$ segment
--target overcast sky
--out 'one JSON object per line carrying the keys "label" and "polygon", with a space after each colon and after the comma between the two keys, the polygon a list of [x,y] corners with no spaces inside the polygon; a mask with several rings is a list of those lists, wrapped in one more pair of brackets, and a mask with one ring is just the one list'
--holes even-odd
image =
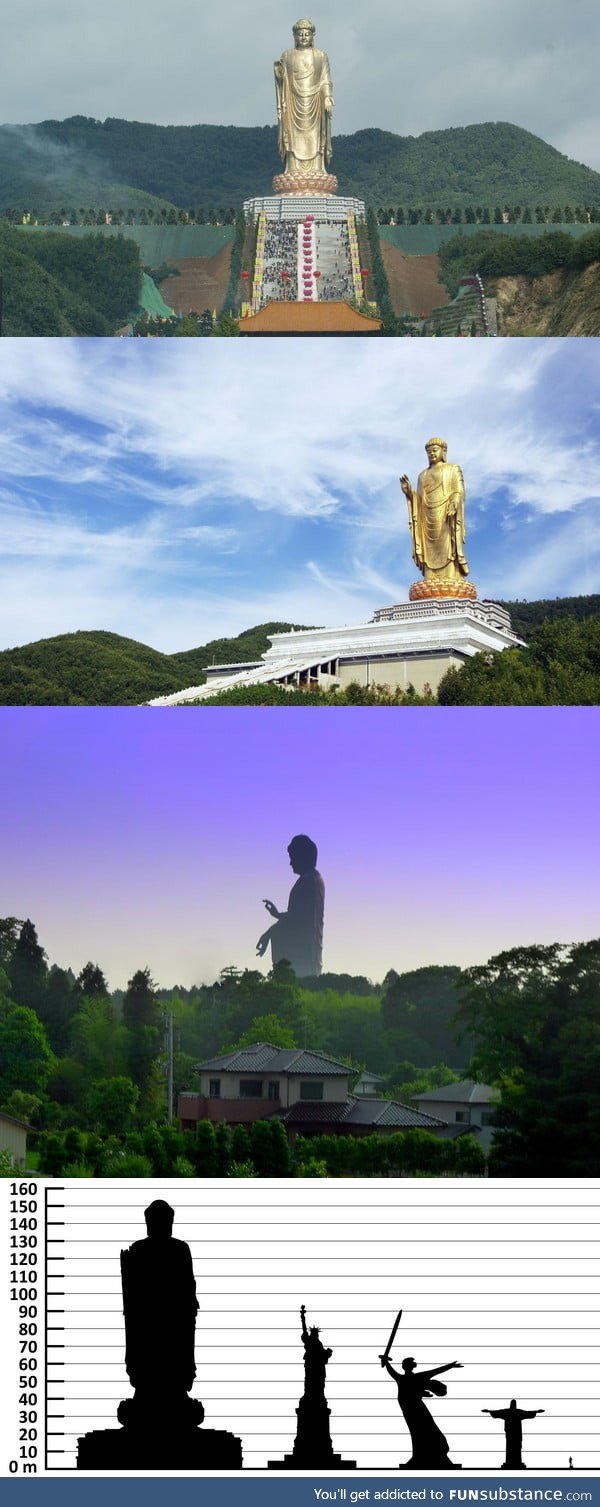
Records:
{"label": "overcast sky", "polygon": [[[525,127],[572,157],[600,169],[600,117],[598,81],[599,8],[593,0],[422,0],[418,6],[399,6],[392,0],[324,0],[311,15],[317,26],[317,44],[330,54],[336,99],[334,131],[341,134],[373,126],[404,134],[501,119]],[[272,62],[291,41],[291,28],[298,14],[273,0],[250,6],[240,0],[222,0],[215,6],[184,0],[64,0],[18,0],[3,31],[0,79],[0,112],[4,122],[29,122],[81,113],[103,119],[107,116],[175,124],[206,123],[252,126],[272,123],[274,116]]]}
{"label": "overcast sky", "polygon": [[268,621],[337,625],[366,622],[378,606],[403,601],[417,573],[411,557],[406,504],[397,479],[406,470],[414,482],[425,462],[424,443],[440,433],[464,471],[467,491],[467,549],[472,578],[483,598],[536,598],[600,591],[600,434],[597,399],[600,342],[591,340],[98,341],[6,340],[0,342],[0,648],[78,629],[108,629],[172,653]]}
{"label": "overcast sky", "polygon": [[99,961],[113,987],[125,984],[135,969],[148,965],[160,984],[212,982],[222,966],[257,966],[255,943],[268,924],[263,896],[284,908],[293,879],[286,849],[293,834],[306,831],[316,841],[326,889],[324,967],[382,979],[391,966],[399,971],[432,963],[471,964],[518,945],[589,939],[598,933],[598,747],[600,723],[595,709],[577,708],[315,709],[10,708],[0,708],[0,915],[31,916],[51,960],[79,971],[89,958]]}

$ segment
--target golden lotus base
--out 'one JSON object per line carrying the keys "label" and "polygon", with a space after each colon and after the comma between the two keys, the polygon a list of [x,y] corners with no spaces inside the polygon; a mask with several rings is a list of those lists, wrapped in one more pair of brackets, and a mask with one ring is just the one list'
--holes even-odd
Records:
{"label": "golden lotus base", "polygon": [[471,599],[477,599],[477,591],[474,585],[465,581],[457,583],[438,583],[427,580],[421,580],[412,584],[409,591],[409,601],[416,601],[437,598]]}
{"label": "golden lotus base", "polygon": [[274,177],[272,183],[273,193],[307,197],[328,194],[336,194],[339,182],[335,176],[328,174],[281,174]]}

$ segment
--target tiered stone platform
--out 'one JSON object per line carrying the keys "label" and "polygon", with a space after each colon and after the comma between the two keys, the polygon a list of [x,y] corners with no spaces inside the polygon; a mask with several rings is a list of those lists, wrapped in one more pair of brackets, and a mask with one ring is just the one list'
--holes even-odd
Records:
{"label": "tiered stone platform", "polygon": [[350,213],[361,219],[365,218],[366,212],[364,201],[347,196],[306,193],[300,194],[285,194],[257,197],[245,201],[243,206],[246,219],[254,221],[260,214],[264,214],[267,220],[300,220],[310,213],[323,216],[330,220],[346,220]]}
{"label": "tiered stone platform", "polygon": [[77,1469],[84,1471],[140,1471],[241,1470],[243,1465],[241,1440],[226,1431],[206,1429],[173,1431],[163,1438],[149,1431],[144,1433],[122,1428],[90,1432],[78,1440]]}

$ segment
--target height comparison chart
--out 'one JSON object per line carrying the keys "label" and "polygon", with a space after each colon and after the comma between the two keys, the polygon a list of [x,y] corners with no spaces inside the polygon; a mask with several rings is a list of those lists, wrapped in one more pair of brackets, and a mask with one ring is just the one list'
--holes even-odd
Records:
{"label": "height comparison chart", "polygon": [[[165,1385],[204,1405],[204,1429],[235,1438],[244,1470],[278,1469],[297,1451],[303,1417],[319,1389],[335,1456],[360,1472],[394,1472],[411,1460],[416,1438],[445,1439],[452,1468],[496,1472],[511,1460],[534,1472],[600,1469],[598,1417],[600,1405],[600,1262],[597,1181],[425,1180],[187,1180],[150,1183],[124,1180],[4,1183],[5,1266],[3,1312],[8,1341],[3,1396],[5,1472],[75,1472],[86,1458],[86,1440],[108,1441],[108,1452],[123,1431],[123,1403],[144,1392],[143,1357],[164,1354]],[[156,1202],[173,1210],[172,1231],[154,1233],[144,1214]],[[174,1334],[195,1281],[195,1299],[186,1318],[190,1360]]]}

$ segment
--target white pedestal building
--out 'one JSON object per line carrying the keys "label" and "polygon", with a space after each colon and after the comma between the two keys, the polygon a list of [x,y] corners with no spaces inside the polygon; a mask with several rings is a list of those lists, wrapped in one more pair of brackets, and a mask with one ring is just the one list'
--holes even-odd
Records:
{"label": "white pedestal building", "polygon": [[459,668],[477,652],[495,653],[524,643],[512,630],[508,612],[493,602],[466,599],[431,599],[379,609],[367,624],[293,631],[273,635],[260,661],[206,666],[206,683],[154,700],[149,704],[165,706],[209,699],[224,690],[268,683],[294,688],[346,689],[351,683],[405,690],[412,686],[419,695],[429,688],[434,695],[445,672],[452,667]]}

